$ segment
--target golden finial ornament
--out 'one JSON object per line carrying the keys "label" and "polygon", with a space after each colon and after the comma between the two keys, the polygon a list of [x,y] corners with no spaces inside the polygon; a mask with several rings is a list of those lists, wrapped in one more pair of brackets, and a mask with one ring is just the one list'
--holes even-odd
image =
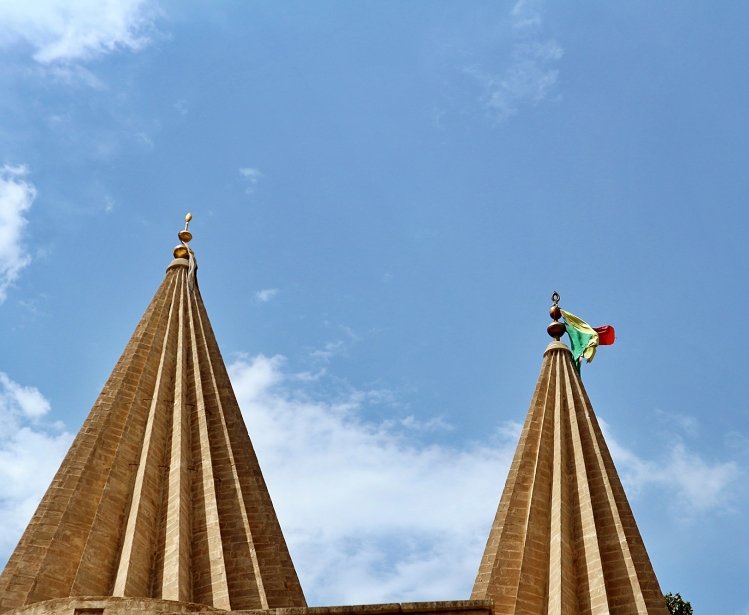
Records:
{"label": "golden finial ornament", "polygon": [[553,304],[550,308],[549,312],[553,322],[548,325],[547,330],[548,334],[557,341],[560,341],[560,339],[566,330],[565,325],[558,320],[562,315],[561,310],[558,305],[561,296],[555,291],[554,291],[551,298]]}
{"label": "golden finial ornament", "polygon": [[192,239],[192,235],[189,230],[189,225],[192,218],[192,213],[187,213],[185,217],[185,228],[177,233],[181,243],[175,247],[173,253],[175,258],[179,258],[188,259],[189,257],[190,251],[187,245]]}
{"label": "golden finial ornament", "polygon": [[187,244],[192,238],[192,234],[188,231],[190,221],[192,220],[192,213],[187,213],[185,217],[185,228],[181,231],[178,234],[179,239]]}

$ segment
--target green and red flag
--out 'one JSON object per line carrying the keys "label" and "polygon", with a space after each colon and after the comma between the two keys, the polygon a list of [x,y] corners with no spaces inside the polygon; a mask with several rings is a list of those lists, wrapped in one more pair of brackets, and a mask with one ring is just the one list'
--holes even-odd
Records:
{"label": "green and red flag", "polygon": [[565,327],[571,341],[573,358],[578,369],[579,368],[583,357],[590,363],[596,354],[596,350],[599,345],[610,345],[614,343],[615,339],[615,331],[612,325],[605,325],[598,327],[592,327],[587,323],[575,315],[565,310],[561,310],[565,323]]}

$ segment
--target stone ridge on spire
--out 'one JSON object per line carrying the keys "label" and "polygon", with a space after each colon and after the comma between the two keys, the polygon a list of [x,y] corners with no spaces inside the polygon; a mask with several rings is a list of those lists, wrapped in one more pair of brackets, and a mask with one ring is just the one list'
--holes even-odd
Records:
{"label": "stone ridge on spire", "polygon": [[551,342],[545,352],[540,375],[474,585],[472,599],[491,599],[494,603],[494,615],[667,615],[664,599],[621,483],[589,400],[566,345],[558,340]]}

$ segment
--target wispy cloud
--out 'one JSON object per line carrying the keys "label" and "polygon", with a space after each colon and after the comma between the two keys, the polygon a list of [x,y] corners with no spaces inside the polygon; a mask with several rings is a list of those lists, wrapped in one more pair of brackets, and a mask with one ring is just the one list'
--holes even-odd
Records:
{"label": "wispy cloud", "polygon": [[60,85],[69,87],[80,86],[102,92],[107,90],[108,86],[90,70],[79,64],[50,64],[52,65],[40,66],[33,72]]}
{"label": "wispy cloud", "polygon": [[6,374],[0,371],[0,421],[4,427],[0,431],[0,554],[6,555],[18,539],[42,496],[72,439],[71,435],[64,430],[60,424],[47,424],[42,420],[50,412],[50,404],[38,389],[16,383]]}
{"label": "wispy cloud", "polygon": [[0,46],[7,46],[19,42],[26,42],[33,50],[33,58],[41,64],[70,63],[89,60],[101,55],[124,49],[134,51],[140,50],[149,43],[149,35],[152,31],[157,12],[153,4],[145,0],[77,0],[73,2],[66,0],[36,0],[32,2],[20,0],[9,0],[0,3]]}
{"label": "wispy cloud", "polygon": [[269,288],[257,291],[254,296],[257,302],[264,303],[268,302],[275,297],[278,293],[278,288]]}
{"label": "wispy cloud", "polygon": [[24,178],[28,175],[28,170],[24,165],[14,166],[6,165],[0,168],[0,304],[6,299],[8,287],[15,282],[21,271],[30,263],[31,258],[23,242],[24,230],[27,224],[27,220],[24,215],[30,208],[36,196],[36,188]]}
{"label": "wispy cloud", "polygon": [[259,169],[250,167],[239,168],[239,172],[246,182],[245,192],[248,194],[253,194],[258,183],[263,176],[263,173]]}
{"label": "wispy cloud", "polygon": [[189,107],[187,99],[180,99],[174,104],[174,108],[181,117],[185,117],[189,112]]}
{"label": "wispy cloud", "polygon": [[401,425],[406,428],[418,431],[434,432],[437,431],[451,431],[454,429],[452,425],[447,422],[444,418],[439,416],[430,418],[426,420],[420,420],[412,415],[410,415],[400,420]]}
{"label": "wispy cloud", "polygon": [[310,352],[310,357],[316,360],[324,362],[329,362],[333,357],[344,354],[348,348],[348,344],[342,340],[337,340],[335,341],[330,341],[325,343],[322,348],[318,348]]}
{"label": "wispy cloud", "polygon": [[[328,341],[320,348],[316,348],[309,353],[310,358],[317,362],[328,363],[335,357],[340,356],[346,356],[351,346],[361,341],[361,337],[352,329],[345,325],[340,324],[334,327],[339,334],[344,334],[336,339]],[[330,322],[325,324],[331,326]]]}
{"label": "wispy cloud", "polygon": [[696,436],[699,430],[699,422],[696,417],[686,415],[674,412],[668,412],[660,409],[656,409],[655,414],[658,420],[667,425],[674,426],[690,436]]}
{"label": "wispy cloud", "polygon": [[708,460],[696,450],[689,449],[679,437],[674,438],[664,449],[660,457],[652,459],[643,458],[617,441],[603,421],[599,419],[608,445],[624,484],[629,493],[637,495],[651,488],[656,488],[669,495],[671,514],[680,522],[690,522],[702,515],[730,510],[732,503],[732,489],[743,474],[738,462],[731,460]]}
{"label": "wispy cloud", "polygon": [[486,70],[482,65],[474,65],[466,68],[466,72],[478,82],[483,91],[481,101],[489,115],[498,123],[502,123],[517,113],[524,104],[536,105],[552,93],[557,82],[559,72],[556,67],[563,54],[563,49],[554,39],[543,37],[543,19],[542,4],[540,0],[519,0],[513,7],[510,14],[512,45],[509,63],[501,73]]}

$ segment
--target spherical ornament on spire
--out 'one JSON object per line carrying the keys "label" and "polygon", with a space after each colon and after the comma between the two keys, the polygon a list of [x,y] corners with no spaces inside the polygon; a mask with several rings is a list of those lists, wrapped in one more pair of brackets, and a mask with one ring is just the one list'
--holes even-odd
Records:
{"label": "spherical ornament on spire", "polygon": [[187,245],[192,239],[192,233],[188,230],[190,221],[192,220],[192,214],[188,212],[185,218],[185,227],[178,232],[178,237],[181,243],[181,244],[175,247],[173,253],[175,258],[189,259],[190,251]]}
{"label": "spherical ornament on spire", "polygon": [[553,304],[549,309],[550,315],[554,322],[550,323],[547,328],[548,334],[557,341],[559,341],[566,331],[564,323],[558,322],[560,317],[562,316],[558,303],[560,299],[560,296],[555,290],[551,297]]}

